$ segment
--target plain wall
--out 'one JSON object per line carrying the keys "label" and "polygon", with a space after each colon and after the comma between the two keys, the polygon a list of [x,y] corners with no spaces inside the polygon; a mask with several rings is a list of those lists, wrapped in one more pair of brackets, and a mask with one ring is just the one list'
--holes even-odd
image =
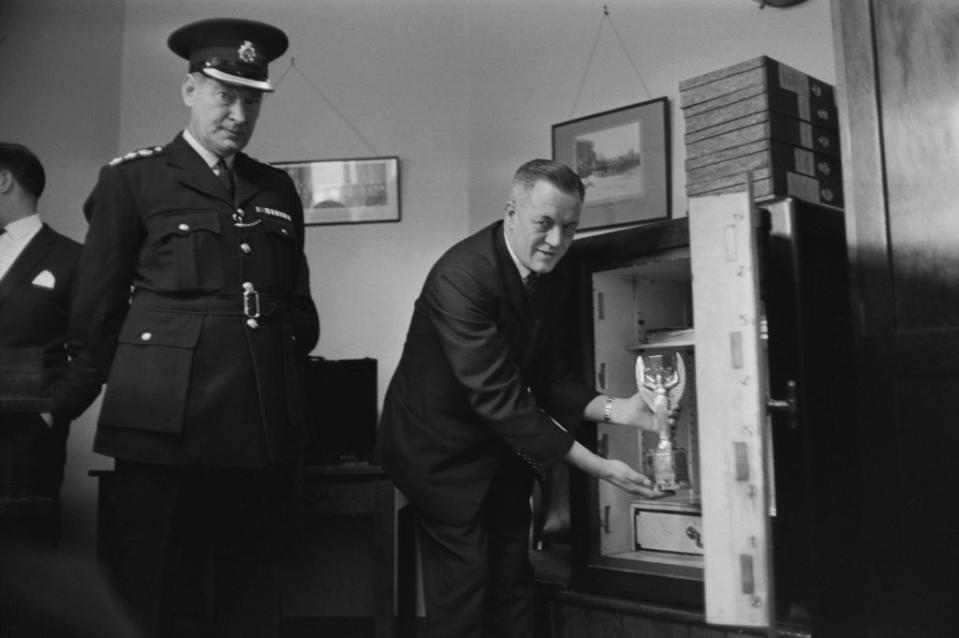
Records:
{"label": "plain wall", "polygon": [[467,1],[470,95],[469,204],[471,231],[500,216],[511,168],[534,156],[551,158],[551,125],[665,96],[670,100],[671,137],[672,217],[686,216],[684,126],[678,97],[680,81],[764,54],[829,83],[836,83],[830,9],[828,0],[812,0],[788,9],[762,8],[753,0],[501,0]]}
{"label": "plain wall", "polygon": [[[248,153],[265,161],[298,160],[394,155],[400,156],[402,222],[308,227],[306,238],[313,292],[322,320],[322,337],[314,354],[334,359],[373,357],[379,361],[379,401],[400,355],[413,300],[430,265],[451,243],[501,216],[512,172],[524,160],[551,155],[551,127],[555,123],[664,96],[670,98],[673,216],[685,216],[682,114],[678,107],[678,82],[764,53],[830,83],[835,81],[832,31],[827,0],[812,0],[791,9],[762,8],[751,0],[272,0],[0,0],[0,138],[15,139],[35,148],[47,166],[52,183],[40,210],[53,226],[78,239],[85,233],[80,206],[93,184],[99,166],[123,152],[170,141],[187,122],[178,87],[187,64],[165,48],[169,32],[188,21],[217,16],[245,17],[272,22],[290,34],[291,50],[270,66],[278,91],[267,98]],[[65,497],[78,544],[91,542],[95,508],[88,468],[109,467],[109,460],[90,453],[94,408],[73,426]]]}
{"label": "plain wall", "polygon": [[[22,143],[34,150],[44,166],[48,183],[37,207],[43,220],[60,232],[82,242],[87,227],[80,210],[103,162],[117,153],[119,132],[121,50],[123,35],[123,0],[0,0],[0,140]],[[96,482],[86,475],[90,469],[112,468],[112,459],[92,454],[94,424],[100,401],[72,424],[68,445],[68,460],[62,492],[65,548],[85,552],[94,547],[96,525]]]}

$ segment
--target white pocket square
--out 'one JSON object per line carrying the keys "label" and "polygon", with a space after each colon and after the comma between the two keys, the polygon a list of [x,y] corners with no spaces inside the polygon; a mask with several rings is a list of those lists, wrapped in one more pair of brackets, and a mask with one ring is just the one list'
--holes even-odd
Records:
{"label": "white pocket square", "polygon": [[36,286],[49,289],[53,289],[55,285],[55,278],[52,272],[48,270],[44,270],[33,279],[32,284]]}

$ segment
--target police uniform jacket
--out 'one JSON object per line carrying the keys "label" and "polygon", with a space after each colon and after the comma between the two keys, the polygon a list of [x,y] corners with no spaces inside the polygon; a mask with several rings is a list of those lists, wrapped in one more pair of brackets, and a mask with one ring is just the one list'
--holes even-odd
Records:
{"label": "police uniform jacket", "polygon": [[417,505],[436,518],[455,523],[467,522],[477,515],[495,472],[521,455],[533,466],[543,467],[563,457],[570,448],[586,405],[597,394],[578,381],[566,365],[564,330],[568,285],[562,266],[538,279],[535,296],[525,300],[521,278],[506,246],[502,222],[497,222],[455,245],[435,263],[417,300],[401,358],[386,395],[377,444],[380,459],[398,488]]}
{"label": "police uniform jacket", "polygon": [[151,463],[257,468],[296,457],[305,439],[301,365],[318,338],[319,322],[309,291],[308,271],[303,251],[303,206],[287,173],[238,153],[234,160],[235,198],[180,134],[169,144],[132,153],[102,168],[99,179],[83,208],[90,224],[81,263],[71,337],[76,356],[58,400],[59,409],[69,412],[86,387],[107,381],[94,444],[95,451],[113,457]]}

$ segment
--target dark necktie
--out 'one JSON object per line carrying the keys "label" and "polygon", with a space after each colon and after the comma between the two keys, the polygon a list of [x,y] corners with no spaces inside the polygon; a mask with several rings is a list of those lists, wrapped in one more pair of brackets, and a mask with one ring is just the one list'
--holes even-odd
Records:
{"label": "dark necktie", "polygon": [[523,280],[524,288],[524,292],[527,298],[531,298],[535,292],[536,279],[537,281],[539,274],[535,272],[531,271],[525,276]]}
{"label": "dark necktie", "polygon": [[234,182],[232,172],[224,159],[220,158],[213,169],[215,174],[223,184],[231,198],[232,199],[234,195]]}

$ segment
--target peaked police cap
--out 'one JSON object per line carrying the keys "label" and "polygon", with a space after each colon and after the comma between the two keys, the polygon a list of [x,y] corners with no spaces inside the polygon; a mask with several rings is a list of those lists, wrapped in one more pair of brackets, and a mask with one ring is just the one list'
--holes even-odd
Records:
{"label": "peaked police cap", "polygon": [[287,50],[289,42],[285,33],[276,27],[259,21],[231,18],[214,18],[194,22],[177,29],[168,37],[168,46],[176,55],[189,60],[189,72],[201,72],[210,77],[226,83],[268,92],[274,90],[268,79],[268,63],[281,55]]}

